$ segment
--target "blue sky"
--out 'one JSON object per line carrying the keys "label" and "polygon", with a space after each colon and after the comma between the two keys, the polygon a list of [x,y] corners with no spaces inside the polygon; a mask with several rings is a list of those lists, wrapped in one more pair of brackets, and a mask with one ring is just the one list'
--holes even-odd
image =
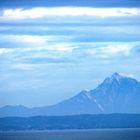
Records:
{"label": "blue sky", "polygon": [[83,89],[93,89],[107,76],[109,76],[116,71],[122,74],[133,77],[140,80],[140,11],[140,7],[96,7],[80,6],[42,7],[29,7],[27,8],[23,7],[2,7],[0,10],[0,102],[0,106],[7,105],[7,104],[14,105],[22,104],[28,106],[41,106],[54,104],[75,95]]}

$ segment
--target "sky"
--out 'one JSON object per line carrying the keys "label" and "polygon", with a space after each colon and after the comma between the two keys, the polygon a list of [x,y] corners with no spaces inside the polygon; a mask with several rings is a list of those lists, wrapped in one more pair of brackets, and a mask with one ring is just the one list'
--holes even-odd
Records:
{"label": "sky", "polygon": [[113,3],[114,1],[109,0],[108,7],[98,3],[89,6],[87,3],[80,5],[79,1],[74,4],[67,4],[64,0],[60,3],[56,3],[48,6],[37,4],[33,5],[33,0],[31,2],[29,6],[25,0],[25,6],[23,0],[21,6],[18,0],[11,1],[5,0],[7,2],[1,1],[0,8],[0,106],[9,105],[17,105],[21,104],[30,107],[52,105],[69,98],[77,94],[82,90],[87,89],[94,89],[107,77],[111,75],[115,72],[135,78],[140,81],[140,5],[139,1],[136,5],[133,0],[132,6],[128,4],[131,0],[126,0],[127,5],[119,3],[119,6]]}

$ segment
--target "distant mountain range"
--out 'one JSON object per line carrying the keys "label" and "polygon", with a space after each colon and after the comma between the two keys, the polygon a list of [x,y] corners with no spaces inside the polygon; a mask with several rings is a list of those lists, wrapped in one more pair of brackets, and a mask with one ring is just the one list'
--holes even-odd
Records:
{"label": "distant mountain range", "polygon": [[0,131],[4,131],[27,130],[52,130],[71,129],[86,129],[105,128],[140,128],[140,114],[100,114],[96,115],[83,115],[63,116],[45,116],[25,117],[10,117],[0,118]]}
{"label": "distant mountain range", "polygon": [[126,77],[121,75],[117,73],[114,73],[111,77],[107,77],[98,87],[94,89],[89,91],[85,90],[81,91],[80,93],[73,97],[67,100],[61,102],[55,105],[44,107],[39,107],[29,108],[22,106],[7,106],[0,108],[0,117],[12,116],[16,116],[25,117],[41,115],[42,116],[68,115],[87,114],[98,114],[119,113],[140,113],[140,82],[130,77]]}

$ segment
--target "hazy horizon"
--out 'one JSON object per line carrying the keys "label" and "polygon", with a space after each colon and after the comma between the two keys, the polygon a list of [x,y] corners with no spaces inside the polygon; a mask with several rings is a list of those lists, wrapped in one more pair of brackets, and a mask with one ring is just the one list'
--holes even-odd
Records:
{"label": "hazy horizon", "polygon": [[[132,76],[134,75],[125,75],[122,73],[114,72],[113,74],[109,76],[104,79],[103,79],[101,83],[100,83],[99,82],[97,86],[91,89],[82,89],[75,94],[78,95],[82,92],[87,91],[88,92],[93,90],[99,87],[100,85],[101,84],[103,84],[106,79],[108,78],[112,79],[114,77],[118,77],[118,76],[122,78],[127,78],[136,80],[138,79],[134,79],[136,78]],[[65,99],[59,101],[53,104],[47,105],[33,106],[29,106],[22,104],[17,104],[11,105],[13,104],[7,104],[0,107],[9,107],[7,106],[11,107],[11,106],[15,107],[13,106],[18,107],[23,107],[32,108],[36,107],[34,108],[39,107],[48,107],[54,105],[56,105],[60,103],[70,99],[75,96],[74,94],[72,97],[69,97]]]}
{"label": "hazy horizon", "polygon": [[[21,6],[17,0],[11,2],[8,0],[5,2],[0,2],[0,80],[0,106],[9,105],[17,105],[21,104],[29,107],[40,106],[48,106],[69,98],[75,95],[85,89],[94,89],[107,77],[116,72],[132,77],[140,81],[140,25],[140,1],[136,6],[135,1],[132,5],[128,4],[130,0],[123,1],[123,5],[114,3],[113,0],[108,0],[111,2],[106,6],[101,4],[89,5],[83,2],[80,6],[80,2],[70,4],[63,1],[62,3],[56,2],[53,7],[53,3],[47,6],[33,4],[31,0],[30,6],[29,4],[22,2]],[[125,7],[125,2],[127,3]]]}

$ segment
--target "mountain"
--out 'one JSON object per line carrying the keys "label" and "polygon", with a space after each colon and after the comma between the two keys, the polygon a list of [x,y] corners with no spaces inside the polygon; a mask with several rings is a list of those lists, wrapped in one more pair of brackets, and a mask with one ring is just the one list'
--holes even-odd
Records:
{"label": "mountain", "polygon": [[98,103],[101,110],[106,113],[111,113],[115,112],[124,113],[129,113],[129,112],[133,113],[140,112],[139,106],[140,104],[140,82],[132,78],[127,77],[119,75],[118,73],[114,73],[111,77],[106,78],[103,83],[99,85],[96,89],[90,91],[90,96],[94,98],[97,102]]}
{"label": "mountain", "polygon": [[86,114],[91,114],[112,113],[140,113],[140,107],[139,109],[140,103],[140,82],[130,77],[123,76],[117,73],[114,73],[111,77],[107,77],[98,87],[92,90],[88,91],[84,90],[75,96],[67,100],[61,102],[55,105],[45,107],[41,107],[29,108],[22,106],[6,106],[2,108],[0,108],[0,115],[1,117],[10,116],[24,116],[49,115],[47,116],[54,115],[65,115]]}
{"label": "mountain", "polygon": [[31,130],[51,130],[70,129],[86,129],[105,128],[140,128],[140,114],[100,114],[96,115],[83,115],[63,116],[44,116],[24,117],[8,117],[0,118],[0,131],[4,131]]}

